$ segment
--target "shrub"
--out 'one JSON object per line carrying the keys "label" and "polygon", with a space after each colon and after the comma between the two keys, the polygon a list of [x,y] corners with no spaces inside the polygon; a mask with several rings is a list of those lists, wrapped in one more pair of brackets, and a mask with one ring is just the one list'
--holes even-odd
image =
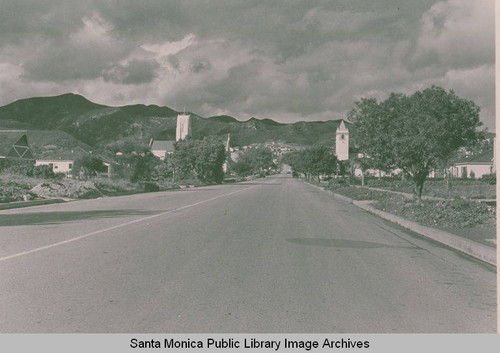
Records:
{"label": "shrub", "polygon": [[481,181],[491,185],[495,185],[496,183],[496,174],[484,174],[480,179]]}
{"label": "shrub", "polygon": [[149,182],[145,182],[143,185],[145,193],[146,192],[155,192],[160,190],[160,187],[155,183]]}
{"label": "shrub", "polygon": [[8,173],[21,175],[28,176],[32,175],[34,164],[34,160],[12,159],[0,159],[0,173]]}
{"label": "shrub", "polygon": [[487,225],[495,225],[495,208],[481,203],[459,199],[448,201],[442,201],[424,200],[417,202],[414,200],[394,196],[380,200],[374,206],[379,209],[416,222],[428,226],[442,227],[465,228],[472,227],[480,224]]}
{"label": "shrub", "polygon": [[348,176],[350,177],[337,178],[333,178],[328,181],[328,184],[326,188],[330,190],[334,190],[338,188],[343,187],[354,185],[361,185],[361,181],[357,178],[353,176]]}
{"label": "shrub", "polygon": [[32,172],[32,176],[35,177],[46,179],[52,179],[56,178],[56,175],[53,171],[52,167],[49,165],[37,165],[39,166],[34,166]]}

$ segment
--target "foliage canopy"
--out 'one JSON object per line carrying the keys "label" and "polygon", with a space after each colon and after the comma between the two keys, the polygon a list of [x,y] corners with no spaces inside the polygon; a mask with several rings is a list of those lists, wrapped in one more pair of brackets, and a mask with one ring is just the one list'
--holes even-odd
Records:
{"label": "foliage canopy", "polygon": [[356,140],[359,150],[367,159],[371,167],[383,170],[399,168],[412,177],[415,183],[416,193],[420,199],[424,182],[431,170],[435,168],[444,167],[446,163],[460,147],[476,145],[482,138],[483,134],[476,129],[483,124],[479,121],[479,107],[472,101],[458,97],[453,91],[447,91],[439,87],[433,86],[422,91],[418,91],[410,96],[393,93],[386,100],[379,103],[376,99],[360,99],[348,114],[349,119],[355,123],[357,136]]}
{"label": "foliage canopy", "polygon": [[238,175],[245,176],[257,173],[264,170],[274,167],[272,151],[268,148],[264,147],[259,148],[250,148],[245,150],[239,154],[237,162],[233,164],[233,169]]}

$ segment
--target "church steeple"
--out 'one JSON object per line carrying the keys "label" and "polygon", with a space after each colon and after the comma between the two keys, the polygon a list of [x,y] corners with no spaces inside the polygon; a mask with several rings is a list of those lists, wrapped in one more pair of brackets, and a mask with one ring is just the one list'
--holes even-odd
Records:
{"label": "church steeple", "polygon": [[340,124],[336,131],[336,156],[338,160],[348,160],[349,158],[349,132],[346,126],[345,125],[343,119]]}

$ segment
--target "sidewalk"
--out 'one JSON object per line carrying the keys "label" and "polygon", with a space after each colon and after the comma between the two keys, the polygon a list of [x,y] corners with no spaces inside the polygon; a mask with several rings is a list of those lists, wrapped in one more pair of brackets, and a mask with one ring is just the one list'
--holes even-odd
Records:
{"label": "sidewalk", "polygon": [[[401,195],[407,198],[411,199],[415,196],[412,194],[403,192],[395,191],[381,188],[377,188],[365,186],[352,185],[355,187],[359,188],[363,188],[372,190],[377,191],[391,193]],[[433,200],[444,201],[447,199],[443,198],[430,196],[422,196],[422,199],[429,200]]]}
{"label": "sidewalk", "polygon": [[[383,211],[376,209],[369,204],[375,201],[358,201],[322,188],[316,185],[308,183],[312,186],[330,194],[339,199],[354,205],[369,212],[419,234],[424,237],[431,239],[496,267],[496,248],[495,244],[487,245],[481,244],[472,240],[465,234],[454,234],[441,230],[425,226],[419,224]],[[374,188],[368,188],[379,191],[388,191]],[[399,191],[394,193],[402,194]]]}
{"label": "sidewalk", "polygon": [[[411,199],[415,196],[413,194],[397,191],[386,189],[366,186],[352,185],[357,188],[362,188],[377,191],[391,193],[400,195],[410,199]],[[443,197],[426,196],[424,195],[420,197],[425,200],[432,200],[443,201],[450,200],[452,199],[441,198]],[[495,203],[496,205],[496,199],[469,199],[469,201],[480,202],[491,203]]]}

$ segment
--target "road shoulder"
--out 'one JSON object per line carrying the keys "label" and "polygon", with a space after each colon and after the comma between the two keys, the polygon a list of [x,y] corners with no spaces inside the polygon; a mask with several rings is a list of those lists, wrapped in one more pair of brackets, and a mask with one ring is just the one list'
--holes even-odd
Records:
{"label": "road shoulder", "polygon": [[421,225],[417,223],[374,208],[370,205],[370,201],[357,201],[343,195],[338,194],[315,185],[308,183],[310,185],[318,189],[328,193],[336,198],[354,205],[381,218],[397,224],[426,238],[431,239],[442,244],[487,263],[496,267],[496,248],[480,244],[468,239],[451,233]]}

